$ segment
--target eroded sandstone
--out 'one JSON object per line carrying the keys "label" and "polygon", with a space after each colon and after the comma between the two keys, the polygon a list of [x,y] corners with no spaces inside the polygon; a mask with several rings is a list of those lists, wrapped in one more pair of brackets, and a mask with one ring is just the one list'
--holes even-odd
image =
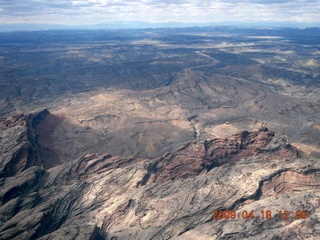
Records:
{"label": "eroded sandstone", "polygon": [[[13,156],[26,146],[41,149],[46,143],[42,141],[30,141],[28,124],[12,120],[1,133],[7,144],[6,151],[2,151],[0,185],[0,239],[40,239],[44,240],[57,239],[237,239],[241,238],[256,239],[266,238],[283,239],[293,238],[315,239],[320,237],[319,213],[320,185],[320,162],[315,159],[308,159],[299,155],[299,151],[291,145],[285,136],[279,136],[265,128],[251,132],[242,132],[223,139],[216,138],[184,144],[156,158],[119,157],[108,154],[87,154],[77,159],[46,168],[44,164],[38,166],[37,161],[26,162],[32,165],[22,164],[22,159],[29,159],[32,152],[28,151],[17,162]],[[213,220],[212,215],[214,210],[235,210],[239,215],[243,210],[254,211],[256,219],[229,219]],[[45,111],[43,118],[33,126],[32,134],[36,135],[40,133],[42,121],[49,123],[53,119]],[[309,213],[307,219],[296,219],[294,213],[298,210],[305,210]],[[264,210],[270,210],[273,214],[272,219],[262,219],[259,214]],[[281,220],[278,213],[286,209],[292,213],[289,219]],[[44,132],[51,130],[44,128]],[[48,160],[43,157],[42,162]]]}

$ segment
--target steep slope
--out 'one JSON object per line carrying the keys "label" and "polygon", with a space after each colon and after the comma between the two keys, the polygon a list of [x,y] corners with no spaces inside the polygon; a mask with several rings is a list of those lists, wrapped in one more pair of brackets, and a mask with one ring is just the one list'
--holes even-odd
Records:
{"label": "steep slope", "polygon": [[[38,140],[39,145],[35,145],[28,138],[30,115],[25,125],[23,116],[1,120],[1,141],[11,142],[11,147],[1,151],[1,157],[0,202],[0,239],[172,239],[237,239],[241,238],[256,239],[293,239],[297,238],[314,239],[320,236],[320,201],[320,161],[300,157],[297,149],[290,145],[285,136],[276,137],[274,133],[265,128],[252,132],[243,131],[226,139],[210,139],[188,143],[153,159],[130,157],[113,157],[109,154],[88,154],[77,159],[48,169],[44,168],[45,164],[36,167],[37,161],[26,161],[35,147],[40,154],[43,142]],[[238,216],[234,219],[216,218],[215,210],[226,211],[235,210]],[[30,147],[20,157],[13,157],[26,146]],[[254,218],[243,219],[246,215],[245,209],[249,213],[253,210]],[[289,213],[288,218],[280,217],[280,211]],[[48,113],[42,112],[41,117],[48,118]],[[40,159],[46,155],[38,155]],[[265,213],[270,210],[270,214]]]}

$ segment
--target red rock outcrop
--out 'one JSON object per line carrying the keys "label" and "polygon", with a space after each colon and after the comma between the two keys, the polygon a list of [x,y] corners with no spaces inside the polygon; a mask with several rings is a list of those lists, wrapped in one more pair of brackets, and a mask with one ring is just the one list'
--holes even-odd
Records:
{"label": "red rock outcrop", "polygon": [[[147,159],[132,157],[113,157],[109,154],[88,154],[77,159],[49,168],[30,166],[23,161],[37,165],[37,161],[29,161],[37,150],[39,159],[43,158],[41,147],[44,142],[39,139],[39,134],[50,133],[50,123],[58,123],[47,111],[30,117],[26,125],[9,120],[10,126],[1,132],[11,146],[2,153],[0,184],[0,239],[40,239],[44,240],[65,239],[196,239],[239,239],[252,237],[252,239],[273,238],[294,239],[302,235],[304,239],[310,236],[319,237],[318,227],[320,212],[319,207],[320,161],[297,158],[298,150],[290,145],[284,136],[276,137],[274,133],[265,128],[252,132],[242,132],[225,139],[214,139],[186,144],[155,159]],[[235,210],[240,217],[243,211],[254,211],[257,217],[253,219],[221,220],[212,220],[212,210]],[[272,219],[260,219],[258,213],[269,208],[273,215]],[[294,214],[300,210],[308,212],[309,217],[298,222]],[[289,210],[291,218],[284,221],[280,219],[278,213],[281,209]],[[25,149],[20,157],[16,154]]]}
{"label": "red rock outcrop", "polygon": [[266,158],[276,158],[283,159],[297,157],[298,155],[298,150],[288,143],[287,139],[283,136],[276,138],[274,132],[265,127],[263,127],[257,131],[251,132],[245,131],[234,135],[225,139],[217,139],[207,140],[203,142],[190,143],[171,152],[157,159],[147,167],[149,172],[141,182],[141,184],[146,184],[147,180],[152,176],[153,182],[159,182],[165,180],[171,180],[179,178],[185,178],[189,176],[197,175],[204,170],[210,170],[214,167],[220,166],[229,162],[234,162],[243,158],[259,156]]}
{"label": "red rock outcrop", "polygon": [[319,181],[320,177],[320,170],[307,170],[298,172],[298,171],[289,170],[281,172],[273,177],[268,181],[264,182],[261,188],[262,195],[261,198],[262,199],[272,196],[275,196],[281,194],[291,194],[298,191],[304,191],[310,189],[319,189],[320,185]]}
{"label": "red rock outcrop", "polygon": [[257,131],[252,132],[244,131],[240,133],[234,135],[229,138],[223,139],[215,139],[207,141],[204,143],[206,151],[204,161],[209,168],[216,166],[219,166],[225,163],[238,160],[242,158],[250,157],[255,156],[267,156],[273,158],[285,159],[287,158],[298,157],[298,150],[289,143],[285,136],[282,136],[278,138],[275,137],[275,133],[273,131],[269,131],[265,126]]}

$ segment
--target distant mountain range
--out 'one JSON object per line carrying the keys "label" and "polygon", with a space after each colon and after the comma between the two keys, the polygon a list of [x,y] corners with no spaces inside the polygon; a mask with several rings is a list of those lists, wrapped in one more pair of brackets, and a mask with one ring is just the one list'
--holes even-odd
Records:
{"label": "distant mountain range", "polygon": [[299,28],[314,27],[320,27],[320,23],[304,23],[282,22],[237,22],[233,21],[227,22],[198,23],[169,22],[144,22],[135,21],[131,22],[115,22],[105,23],[90,25],[82,25],[74,26],[54,24],[31,24],[27,23],[17,24],[0,24],[0,32],[17,31],[28,31],[51,30],[86,29],[123,29],[146,28],[176,28],[189,27],[200,26],[198,27],[207,26],[227,26],[250,27],[295,27]]}

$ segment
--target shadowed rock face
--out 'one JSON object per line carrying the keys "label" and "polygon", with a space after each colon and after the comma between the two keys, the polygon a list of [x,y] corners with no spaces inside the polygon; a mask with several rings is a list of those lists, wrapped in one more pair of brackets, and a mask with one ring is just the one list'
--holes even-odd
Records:
{"label": "shadowed rock face", "polygon": [[28,139],[31,144],[30,153],[30,157],[29,166],[37,165],[35,166],[41,166],[47,169],[51,167],[56,166],[62,163],[57,152],[52,148],[53,143],[51,138],[51,134],[58,125],[62,120],[62,118],[52,114],[46,109],[38,113],[29,114],[27,118],[27,129]]}
{"label": "shadowed rock face", "polygon": [[[1,162],[0,175],[2,177],[9,177],[30,167],[35,166],[43,167],[47,169],[51,167],[59,165],[62,163],[59,159],[58,155],[52,147],[52,142],[50,142],[50,134],[57,125],[62,121],[61,118],[52,114],[46,109],[43,111],[25,116],[21,114],[12,117],[0,119],[0,128],[2,132],[1,140],[3,140],[2,144],[5,148],[15,150],[10,157],[10,151],[8,155],[3,155],[3,161]],[[17,138],[15,139],[9,138],[12,133]]]}
{"label": "shadowed rock face", "polygon": [[[315,239],[320,237],[319,224],[320,210],[320,164],[317,160],[298,158],[298,150],[290,145],[285,136],[275,137],[275,133],[265,128],[252,132],[243,131],[226,139],[213,139],[185,144],[157,158],[151,159],[132,157],[114,157],[109,154],[88,154],[69,162],[63,163],[55,162],[54,167],[49,165],[53,156],[46,146],[47,142],[41,136],[48,135],[60,119],[45,110],[37,114],[31,115],[25,118],[21,115],[6,119],[1,119],[1,144],[7,148],[1,150],[0,181],[0,239],[173,239],[253,239],[272,238],[293,239],[298,238]],[[234,210],[239,214],[245,210],[255,212],[256,219],[212,220],[212,211],[217,210]],[[295,219],[296,210],[307,210],[309,216],[305,219]],[[271,210],[273,215],[272,219],[262,219],[259,215],[262,210]],[[281,220],[277,212],[287,210],[291,213],[289,219]]]}

